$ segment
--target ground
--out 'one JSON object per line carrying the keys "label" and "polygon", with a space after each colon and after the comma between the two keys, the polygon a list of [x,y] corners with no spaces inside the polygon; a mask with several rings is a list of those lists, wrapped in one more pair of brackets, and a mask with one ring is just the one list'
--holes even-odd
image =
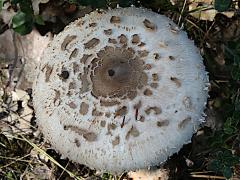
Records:
{"label": "ground", "polygon": [[[240,179],[240,141],[239,137],[240,99],[240,20],[239,1],[222,0],[215,0],[215,4],[210,0],[153,0],[149,1],[145,0],[138,1],[122,0],[116,1],[106,0],[95,1],[91,0],[75,1],[54,0],[48,1],[41,1],[33,0],[33,9],[29,5],[29,1],[14,1],[0,0],[0,130],[0,179],[120,179],[129,179],[134,176],[131,172],[117,176],[92,170],[85,166],[76,164],[66,159],[62,159],[60,154],[53,149],[38,130],[32,102],[32,91],[31,87],[35,74],[34,68],[40,59],[39,55],[51,39],[53,35],[58,33],[70,22],[97,8],[115,7],[119,2],[121,6],[129,6],[132,2],[137,6],[143,6],[161,14],[165,14],[188,33],[189,38],[193,40],[200,50],[204,59],[204,63],[209,74],[210,82],[209,97],[206,112],[207,116],[206,121],[192,138],[192,143],[185,145],[178,154],[174,154],[165,164],[153,168],[158,171],[164,169],[170,179],[222,179],[229,178]],[[141,172],[142,179],[150,179],[150,172]],[[160,172],[156,176],[163,176]]]}

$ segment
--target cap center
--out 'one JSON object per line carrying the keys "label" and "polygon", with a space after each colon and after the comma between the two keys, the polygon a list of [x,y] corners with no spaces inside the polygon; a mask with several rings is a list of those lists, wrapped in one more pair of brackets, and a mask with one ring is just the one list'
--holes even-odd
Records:
{"label": "cap center", "polygon": [[137,58],[133,58],[133,55],[128,52],[127,50],[123,49],[116,49],[110,54],[105,51],[106,55],[98,59],[97,58],[92,61],[92,65],[91,69],[92,71],[90,76],[92,83],[92,93],[95,97],[99,97],[110,98],[114,100],[114,98],[126,98],[133,99],[137,94],[137,89],[140,89],[147,84],[147,76],[143,70],[143,66],[144,62],[136,57]]}
{"label": "cap center", "polygon": [[124,84],[128,82],[130,77],[132,76],[133,70],[133,69],[130,64],[126,63],[121,63],[116,60],[114,60],[118,62],[116,62],[108,64],[106,68],[103,68],[103,70],[106,69],[105,71],[106,73],[105,78],[106,76],[106,80],[108,80],[115,84],[116,83],[120,83],[120,84],[124,83]]}

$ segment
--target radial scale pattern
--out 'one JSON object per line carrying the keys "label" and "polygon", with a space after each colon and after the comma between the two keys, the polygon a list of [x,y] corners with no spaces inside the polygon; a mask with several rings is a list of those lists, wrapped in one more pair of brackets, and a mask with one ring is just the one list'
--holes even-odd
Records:
{"label": "radial scale pattern", "polygon": [[34,86],[34,104],[40,129],[53,146],[64,156],[74,161],[96,169],[113,173],[120,173],[126,170],[132,170],[160,164],[166,160],[172,154],[179,151],[183,144],[188,143],[199,125],[204,119],[204,109],[207,101],[208,79],[201,57],[193,42],[188,39],[186,33],[178,29],[176,25],[166,17],[145,9],[131,7],[129,8],[122,8],[106,11],[96,11],[72,23],[56,36],[44,53],[39,70],[38,76]]}

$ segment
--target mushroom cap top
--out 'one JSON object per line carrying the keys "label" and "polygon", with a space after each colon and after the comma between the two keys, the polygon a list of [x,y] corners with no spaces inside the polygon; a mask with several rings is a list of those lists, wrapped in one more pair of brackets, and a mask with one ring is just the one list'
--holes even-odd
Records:
{"label": "mushroom cap top", "polygon": [[45,51],[39,69],[39,73],[33,88],[35,110],[39,128],[55,149],[59,151],[62,155],[74,161],[99,170],[115,173],[149,167],[164,162],[169,156],[178,151],[183,145],[191,140],[192,135],[204,119],[204,111],[208,94],[207,90],[208,78],[199,52],[192,41],[188,39],[186,33],[182,31],[170,20],[164,16],[142,8],[129,7],[105,11],[95,11],[72,23],[56,36]]}

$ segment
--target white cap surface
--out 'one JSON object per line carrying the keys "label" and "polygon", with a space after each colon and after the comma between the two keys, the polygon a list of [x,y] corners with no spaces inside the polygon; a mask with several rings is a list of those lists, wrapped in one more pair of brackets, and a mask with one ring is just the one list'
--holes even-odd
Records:
{"label": "white cap surface", "polygon": [[40,129],[55,149],[69,159],[96,169],[113,173],[120,173],[126,171],[144,168],[162,163],[172,154],[179,151],[182,146],[190,141],[193,134],[204,119],[203,116],[208,94],[207,89],[208,80],[202,60],[198,50],[184,32],[178,29],[176,25],[166,17],[145,9],[130,7],[98,12],[96,11],[72,23],[56,36],[44,53],[36,82],[34,86],[34,103],[36,115]]}

